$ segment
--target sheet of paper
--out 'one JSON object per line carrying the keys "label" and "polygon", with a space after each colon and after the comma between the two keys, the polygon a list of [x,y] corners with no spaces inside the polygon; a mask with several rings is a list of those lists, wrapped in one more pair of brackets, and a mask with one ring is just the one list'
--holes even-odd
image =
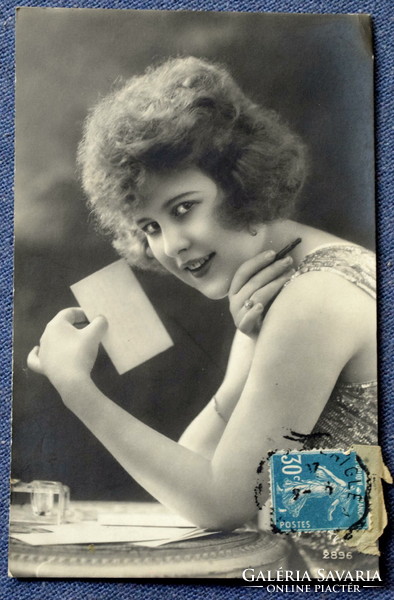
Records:
{"label": "sheet of paper", "polygon": [[203,538],[212,536],[218,533],[217,531],[210,531],[197,529],[193,532],[186,534],[186,533],[182,536],[175,538],[170,539],[166,541],[164,540],[155,540],[138,543],[141,546],[153,548],[165,545],[174,542],[184,541],[197,538]]}
{"label": "sheet of paper", "polygon": [[109,512],[105,512],[98,514],[98,522],[102,525],[129,526],[164,527],[174,527],[191,529],[189,528],[194,527],[193,524],[182,517],[174,514],[163,514],[159,513],[155,514],[137,514]]}
{"label": "sheet of paper", "polygon": [[105,526],[93,521],[80,523],[69,523],[58,525],[31,526],[31,532],[17,533],[11,531],[11,537],[33,546],[43,545],[76,544],[121,543],[131,543],[151,547],[155,547],[172,542],[199,537],[209,536],[215,533],[194,527],[173,527]]}
{"label": "sheet of paper", "polygon": [[102,342],[105,349],[119,374],[124,373],[171,347],[173,342],[140,284],[125,261],[121,259],[96,272],[71,286],[71,290],[90,321],[98,315],[104,315],[108,321],[109,327],[103,338]]}
{"label": "sheet of paper", "polygon": [[[12,537],[28,544],[35,545],[76,544],[107,543],[113,543],[128,542],[133,543],[153,541],[167,543],[170,541],[184,537],[187,529],[174,527],[135,527],[113,526],[103,526],[96,522],[85,522],[83,523],[77,523],[57,525],[45,525],[45,527],[41,527],[39,532],[33,531],[29,533],[11,533]],[[187,531],[188,536],[197,530],[194,526]]]}

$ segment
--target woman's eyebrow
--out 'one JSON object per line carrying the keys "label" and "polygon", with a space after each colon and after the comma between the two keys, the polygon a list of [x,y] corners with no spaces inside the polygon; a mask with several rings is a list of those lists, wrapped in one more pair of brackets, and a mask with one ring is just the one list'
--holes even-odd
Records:
{"label": "woman's eyebrow", "polygon": [[188,190],[168,199],[163,205],[163,208],[167,208],[177,201],[178,201],[190,195],[197,193],[197,190]]}
{"label": "woman's eyebrow", "polygon": [[[161,208],[165,209],[172,205],[174,203],[190,195],[194,194],[198,192],[197,190],[188,190],[166,200]],[[139,226],[143,223],[152,220],[148,217],[142,217],[136,220],[136,224]]]}

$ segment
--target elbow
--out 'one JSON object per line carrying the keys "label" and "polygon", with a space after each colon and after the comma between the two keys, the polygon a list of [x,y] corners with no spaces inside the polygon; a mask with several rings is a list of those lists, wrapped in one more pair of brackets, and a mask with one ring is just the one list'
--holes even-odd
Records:
{"label": "elbow", "polygon": [[198,488],[193,500],[193,508],[189,505],[194,515],[191,519],[197,527],[212,531],[231,531],[244,526],[255,518],[259,509],[254,493],[248,493],[253,487],[249,477],[245,477],[243,472],[239,473],[222,468],[211,468],[205,478],[205,485]]}
{"label": "elbow", "polygon": [[[254,495],[246,493],[245,490],[250,489],[250,482],[245,480],[241,477],[237,478],[233,473],[228,474],[221,470],[219,476],[213,471],[212,476],[207,487],[208,494],[201,494],[193,507],[199,506],[199,510],[195,514],[195,522],[197,526],[203,529],[218,531],[231,531],[244,526],[255,518],[259,509]],[[229,486],[229,482],[234,482],[230,485]]]}
{"label": "elbow", "polygon": [[201,515],[196,524],[198,527],[212,531],[232,531],[243,526],[248,522],[254,518],[257,512],[257,509],[253,511],[224,511],[208,511],[206,515]]}

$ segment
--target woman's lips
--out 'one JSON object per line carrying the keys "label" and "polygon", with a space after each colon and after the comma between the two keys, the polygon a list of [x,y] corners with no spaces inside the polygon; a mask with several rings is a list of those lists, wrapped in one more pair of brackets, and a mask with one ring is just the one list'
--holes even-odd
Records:
{"label": "woman's lips", "polygon": [[215,253],[211,253],[205,257],[194,261],[190,261],[188,266],[184,267],[192,276],[196,278],[200,278],[206,275],[210,268]]}

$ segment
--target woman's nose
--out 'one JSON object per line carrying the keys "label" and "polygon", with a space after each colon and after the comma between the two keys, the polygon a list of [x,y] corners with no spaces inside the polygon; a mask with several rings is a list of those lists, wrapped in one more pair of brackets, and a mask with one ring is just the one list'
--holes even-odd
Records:
{"label": "woman's nose", "polygon": [[180,228],[171,227],[162,232],[164,251],[167,256],[174,258],[178,256],[182,250],[187,250],[190,246],[190,242],[189,238],[184,231]]}

